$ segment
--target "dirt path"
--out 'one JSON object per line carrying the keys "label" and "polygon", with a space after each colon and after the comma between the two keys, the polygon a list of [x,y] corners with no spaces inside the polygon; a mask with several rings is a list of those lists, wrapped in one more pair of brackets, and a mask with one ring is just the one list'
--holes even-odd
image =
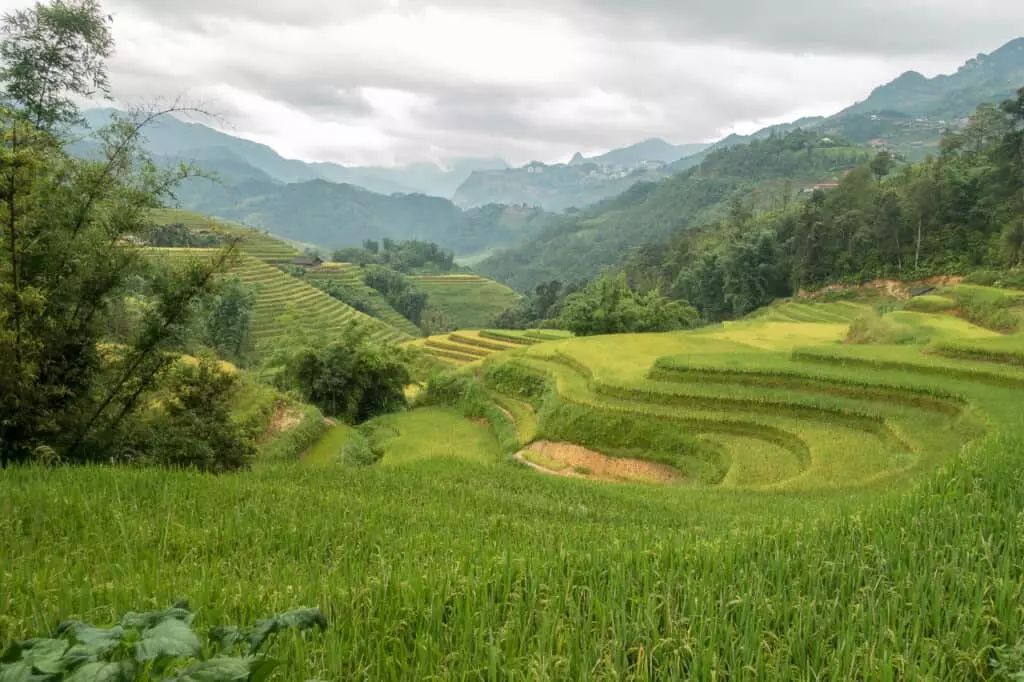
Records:
{"label": "dirt path", "polygon": [[679,471],[669,466],[640,460],[614,458],[573,444],[538,441],[516,454],[516,459],[537,471],[551,475],[621,483],[645,483],[666,484],[680,479]]}

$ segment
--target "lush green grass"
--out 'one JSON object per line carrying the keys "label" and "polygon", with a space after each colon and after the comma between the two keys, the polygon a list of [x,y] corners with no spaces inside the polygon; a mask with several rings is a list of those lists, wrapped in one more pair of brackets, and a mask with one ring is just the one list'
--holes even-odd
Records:
{"label": "lush green grass", "polygon": [[374,419],[377,437],[385,452],[381,465],[386,467],[399,466],[422,460],[437,459],[458,459],[487,464],[497,463],[500,456],[498,443],[487,424],[476,423],[466,419],[453,409],[431,407]]}
{"label": "lush green grass", "polygon": [[497,282],[474,275],[452,275],[450,276],[417,276],[412,278],[418,290],[428,295],[428,309],[436,309],[444,312],[452,317],[459,328],[468,329],[479,329],[490,325],[496,316],[516,303],[520,297],[516,292]]}
{"label": "lush green grass", "polygon": [[342,448],[355,431],[352,427],[345,424],[335,424],[315,444],[303,453],[301,458],[304,463],[309,465],[324,466],[338,463],[338,457]]}
{"label": "lush green grass", "polygon": [[[505,392],[496,403],[516,420],[516,444],[559,436],[638,456],[676,457],[689,483],[657,489],[541,476],[504,462],[513,445],[455,410],[432,407],[384,417],[372,422],[385,456],[377,467],[274,465],[222,478],[186,472],[90,468],[0,470],[0,640],[39,633],[70,616],[96,622],[189,595],[200,608],[199,627],[240,622],[301,606],[321,606],[332,625],[324,636],[284,636],[272,653],[291,661],[285,679],[683,680],[901,679],[998,680],[996,666],[1024,634],[1024,466],[1024,368],[926,353],[924,345],[842,345],[847,329],[828,308],[815,321],[756,319],[693,332],[571,339],[521,346],[488,357],[479,373]],[[924,316],[904,321],[944,333],[943,343],[996,344],[973,328]],[[343,435],[333,431],[309,453],[327,453]],[[506,384],[519,375],[525,391]]]}

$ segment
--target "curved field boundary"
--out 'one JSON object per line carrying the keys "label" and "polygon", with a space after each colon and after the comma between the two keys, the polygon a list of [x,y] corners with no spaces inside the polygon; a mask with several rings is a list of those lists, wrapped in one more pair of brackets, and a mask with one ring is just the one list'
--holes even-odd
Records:
{"label": "curved field boundary", "polygon": [[[675,414],[667,414],[649,409],[640,409],[646,405],[640,402],[630,406],[617,406],[602,402],[569,395],[556,391],[557,398],[564,402],[600,412],[631,415],[679,424],[692,429],[695,433],[708,433],[749,437],[759,439],[779,446],[788,450],[797,457],[801,465],[801,471],[806,471],[811,465],[811,451],[807,443],[797,435],[776,427],[749,421],[720,418],[698,417]],[[549,359],[529,358],[527,364],[553,378],[557,379],[557,375],[544,365],[549,363],[563,366],[578,372],[570,363]]]}
{"label": "curved field boundary", "polygon": [[438,350],[454,352],[480,359],[487,357],[492,353],[489,351],[460,344],[443,342],[431,339],[427,339],[424,343],[424,347],[434,350]]}
{"label": "curved field boundary", "polygon": [[901,450],[911,452],[916,450],[893,430],[884,416],[847,408],[812,405],[780,400],[698,395],[667,392],[651,392],[625,386],[605,383],[595,379],[592,371],[582,363],[559,351],[555,351],[551,360],[567,367],[587,380],[588,389],[593,393],[640,404],[659,405],[673,405],[701,410],[729,411],[733,410],[800,419],[809,419],[828,424],[839,422],[848,427],[875,435]]}
{"label": "curved field boundary", "polygon": [[503,341],[523,346],[534,345],[542,341],[528,338],[491,330],[482,330],[478,332],[481,337],[494,340]]}
{"label": "curved field boundary", "polygon": [[473,346],[496,352],[501,352],[509,350],[513,350],[522,346],[522,344],[504,343],[500,343],[479,338],[470,337],[456,332],[448,335],[448,339],[452,341],[464,345]]}
{"label": "curved field boundary", "polygon": [[735,385],[754,388],[772,387],[790,389],[880,403],[892,403],[939,412],[953,416],[961,414],[968,404],[966,398],[950,392],[916,386],[863,382],[856,379],[808,375],[796,371],[788,372],[777,370],[746,370],[687,366],[674,359],[659,359],[647,375],[651,380],[672,383],[702,382]]}
{"label": "curved field boundary", "polygon": [[1019,349],[1008,349],[995,348],[952,342],[936,342],[927,348],[926,352],[950,358],[1009,365],[1019,367],[1024,367],[1024,346]]}
{"label": "curved field boundary", "polygon": [[987,371],[943,364],[932,365],[905,361],[832,354],[818,349],[795,349],[791,356],[793,360],[806,362],[848,367],[862,367],[881,370],[899,371],[917,374],[951,378],[1012,388],[1024,388],[1024,377],[1007,374],[999,374]]}

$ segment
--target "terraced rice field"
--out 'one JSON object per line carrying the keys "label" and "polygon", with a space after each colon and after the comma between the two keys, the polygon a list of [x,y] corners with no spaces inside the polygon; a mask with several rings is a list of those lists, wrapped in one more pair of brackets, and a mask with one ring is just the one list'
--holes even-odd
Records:
{"label": "terraced rice field", "polygon": [[154,223],[160,225],[181,223],[195,232],[211,232],[241,238],[240,250],[248,255],[258,259],[273,263],[288,262],[299,254],[298,248],[275,236],[258,229],[212,219],[200,214],[172,209],[155,209],[150,213]]}
{"label": "terraced rice field", "polygon": [[448,334],[437,335],[424,339],[411,342],[412,346],[422,348],[439,360],[456,365],[464,365],[479,361],[496,354],[551,340],[563,340],[572,336],[566,332],[543,330],[529,331],[483,330],[481,331],[459,331]]}
{"label": "terraced rice field", "polygon": [[[108,624],[124,611],[160,607],[186,595],[200,608],[196,628],[238,623],[303,606],[320,606],[330,626],[325,634],[284,634],[270,653],[284,662],[279,679],[466,680],[972,680],[1015,680],[1024,672],[1024,467],[1024,367],[941,355],[924,345],[862,346],[843,344],[847,323],[792,319],[816,311],[797,308],[780,319],[755,319],[697,331],[519,343],[465,372],[496,392],[501,409],[489,423],[452,408],[420,408],[376,420],[384,457],[376,467],[339,467],[333,452],[352,435],[336,428],[304,461],[218,477],[189,472],[101,467],[0,469],[0,638],[18,639],[46,632],[66,617]],[[675,469],[658,486],[581,480],[597,462],[579,450],[540,445],[570,442],[617,459],[641,459]],[[945,327],[924,316],[919,325],[941,329],[943,342],[997,345],[1010,342],[955,319]],[[553,468],[570,449],[574,477],[543,474],[509,461],[515,449],[532,443]],[[509,450],[500,434],[512,424],[516,443]]]}
{"label": "terraced rice field", "polygon": [[[294,330],[297,326],[309,328],[322,328],[329,333],[339,332],[350,324],[356,324],[371,330],[371,337],[378,340],[399,343],[410,340],[410,335],[382,321],[358,311],[306,283],[283,272],[274,266],[245,254],[229,271],[257,290],[253,311],[252,334],[256,347],[270,343]],[[183,258],[208,258],[212,252],[207,249],[151,249],[156,257]]]}
{"label": "terraced rice field", "polygon": [[[570,420],[588,412],[621,426],[621,418],[656,429],[666,422],[697,439],[687,470],[690,485],[781,491],[845,490],[891,486],[952,459],[965,444],[982,434],[990,412],[1012,420],[1010,404],[1024,398],[1024,368],[1017,366],[1022,346],[1015,337],[1001,337],[957,318],[900,312],[902,321],[933,330],[936,342],[929,346],[841,346],[848,325],[843,319],[856,317],[858,306],[843,304],[821,306],[788,304],[749,321],[725,324],[723,328],[671,334],[598,337],[537,344],[493,358],[492,363],[514,362],[550,378],[564,409],[540,415],[537,439],[570,441],[576,433]],[[942,358],[936,347],[951,340],[1005,354],[1002,364]],[[586,446],[614,451],[624,446],[612,433],[591,433]],[[673,453],[659,452],[656,462]]]}
{"label": "terraced rice field", "polygon": [[519,294],[504,285],[478,275],[444,275],[442,276],[413,276],[412,278],[418,290],[428,295],[428,309],[436,309],[444,312],[453,318],[458,327],[464,329],[480,329],[491,325],[495,317],[515,304],[520,298]]}
{"label": "terraced rice field", "polygon": [[328,262],[317,268],[310,270],[306,273],[306,278],[313,280],[333,280],[344,284],[357,292],[367,306],[368,310],[373,316],[386,322],[397,329],[413,337],[419,337],[423,335],[419,328],[393,308],[379,292],[365,284],[362,269],[355,264]]}

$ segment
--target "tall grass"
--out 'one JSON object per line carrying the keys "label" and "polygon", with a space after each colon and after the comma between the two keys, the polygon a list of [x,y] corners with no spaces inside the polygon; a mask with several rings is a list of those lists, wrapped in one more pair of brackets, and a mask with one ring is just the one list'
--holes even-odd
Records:
{"label": "tall grass", "polygon": [[189,473],[98,469],[59,470],[21,469],[0,472],[0,576],[0,629],[5,639],[46,630],[65,617],[112,621],[116,613],[189,596],[202,607],[199,626],[244,621],[300,605],[319,605],[332,625],[326,636],[313,639],[285,635],[269,653],[288,658],[295,679],[534,679],[649,680],[694,679],[990,679],[1000,647],[1014,644],[1024,631],[1024,543],[1018,513],[1024,506],[1024,445],[1015,438],[995,438],[906,496],[884,494],[870,508],[848,511],[827,501],[748,493],[671,493],[528,477],[512,469],[448,462],[402,469],[269,469],[221,478]]}

